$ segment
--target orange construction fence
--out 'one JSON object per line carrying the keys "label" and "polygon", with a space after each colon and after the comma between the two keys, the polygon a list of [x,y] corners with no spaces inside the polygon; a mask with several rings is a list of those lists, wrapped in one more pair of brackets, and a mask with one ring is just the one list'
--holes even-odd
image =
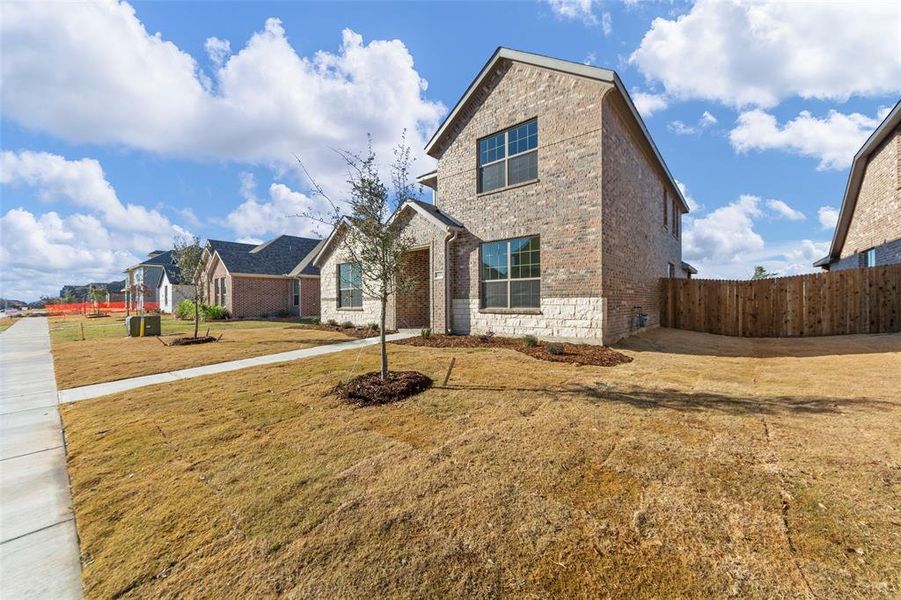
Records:
{"label": "orange construction fence", "polygon": [[[52,315],[62,315],[89,314],[97,312],[109,313],[112,312],[127,312],[126,302],[100,302],[98,303],[86,302],[81,303],[72,303],[50,304],[46,305],[46,310]],[[143,312],[147,312],[155,310],[159,308],[159,303],[153,302],[143,302]],[[131,312],[139,312],[133,306]]]}

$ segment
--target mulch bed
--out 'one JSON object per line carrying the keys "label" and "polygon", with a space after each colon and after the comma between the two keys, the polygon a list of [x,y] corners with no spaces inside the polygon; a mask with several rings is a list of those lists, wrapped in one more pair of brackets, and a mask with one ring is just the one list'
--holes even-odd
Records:
{"label": "mulch bed", "polygon": [[86,315],[86,318],[92,319],[93,318],[101,318],[110,317],[109,313],[91,313]]}
{"label": "mulch bed", "polygon": [[589,344],[562,343],[563,354],[552,354],[546,350],[550,343],[542,342],[534,346],[528,346],[522,339],[491,336],[446,335],[432,335],[427,337],[416,337],[398,341],[393,343],[423,347],[450,348],[503,348],[515,350],[541,360],[587,365],[610,367],[630,362],[632,358],[605,346]]}
{"label": "mulch bed", "polygon": [[350,402],[365,406],[385,404],[405,399],[429,389],[433,384],[432,379],[421,373],[414,371],[389,371],[387,378],[382,381],[379,371],[364,374],[334,387],[331,392]]}
{"label": "mulch bed", "polygon": [[196,338],[192,337],[180,337],[172,340],[167,344],[170,346],[179,346],[201,344],[217,341],[220,338],[213,336],[200,336]]}

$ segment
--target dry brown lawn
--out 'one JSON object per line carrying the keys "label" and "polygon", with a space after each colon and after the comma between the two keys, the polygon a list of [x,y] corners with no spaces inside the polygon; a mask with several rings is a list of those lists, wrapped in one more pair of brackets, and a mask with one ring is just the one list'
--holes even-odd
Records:
{"label": "dry brown lawn", "polygon": [[901,334],[798,340],[746,340],[659,329],[623,348],[635,361],[609,369],[539,361],[512,350],[391,347],[394,368],[422,370],[440,382],[452,355],[457,359],[450,383],[394,405],[357,409],[324,394],[334,383],[377,366],[376,348],[167,384],[63,407],[73,495],[84,565],[84,586],[89,597],[450,597],[741,597],[889,598],[901,595]]}
{"label": "dry brown lawn", "polygon": [[[201,323],[200,335],[204,335],[208,328],[212,336],[223,336],[218,342],[186,346],[165,346],[155,337],[126,337],[122,316],[96,319],[69,316],[51,318],[50,329],[55,372],[58,388],[63,389],[252,357],[350,340],[349,336],[337,332],[312,329],[295,322],[269,321],[230,321]],[[162,340],[167,341],[182,335],[193,335],[193,322],[180,321],[164,316]],[[81,325],[84,325],[85,339],[81,339]]]}

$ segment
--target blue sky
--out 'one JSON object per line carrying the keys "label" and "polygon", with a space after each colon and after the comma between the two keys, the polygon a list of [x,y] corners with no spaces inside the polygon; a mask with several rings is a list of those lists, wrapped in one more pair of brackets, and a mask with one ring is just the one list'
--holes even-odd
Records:
{"label": "blue sky", "polygon": [[270,3],[162,2],[59,4],[4,2],[0,27],[2,78],[0,296],[27,299],[56,294],[63,284],[116,279],[123,268],[156,247],[170,247],[173,236],[187,230],[204,238],[262,240],[281,233],[324,235],[321,226],[288,215],[320,207],[292,158],[297,152],[325,186],[340,195],[344,172],[331,148],[359,149],[372,131],[378,152],[385,158],[405,127],[418,159],[417,172],[432,168],[421,147],[498,45],[615,69],[630,89],[663,156],[695,206],[684,226],[684,255],[709,277],[747,277],[757,263],[781,273],[802,272],[826,252],[853,154],[901,94],[901,62],[897,34],[901,26],[901,9],[894,3],[849,4],[601,2]]}

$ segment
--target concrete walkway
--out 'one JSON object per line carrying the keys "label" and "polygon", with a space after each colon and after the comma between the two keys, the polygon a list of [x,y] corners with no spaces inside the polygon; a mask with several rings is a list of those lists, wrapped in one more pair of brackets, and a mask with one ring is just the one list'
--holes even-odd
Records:
{"label": "concrete walkway", "polygon": [[[213,374],[238,370],[246,368],[296,360],[375,345],[380,339],[376,337],[344,342],[225,362],[163,373],[67,389],[58,392],[59,403],[67,403],[94,398],[151,385],[170,382]],[[418,334],[416,331],[402,331],[387,336],[387,340],[392,341],[413,337]]]}
{"label": "concrete walkway", "polygon": [[50,349],[48,322],[46,318],[22,318],[0,335],[0,598],[82,598],[81,569],[77,537],[70,495],[63,436],[57,405],[57,392]]}

